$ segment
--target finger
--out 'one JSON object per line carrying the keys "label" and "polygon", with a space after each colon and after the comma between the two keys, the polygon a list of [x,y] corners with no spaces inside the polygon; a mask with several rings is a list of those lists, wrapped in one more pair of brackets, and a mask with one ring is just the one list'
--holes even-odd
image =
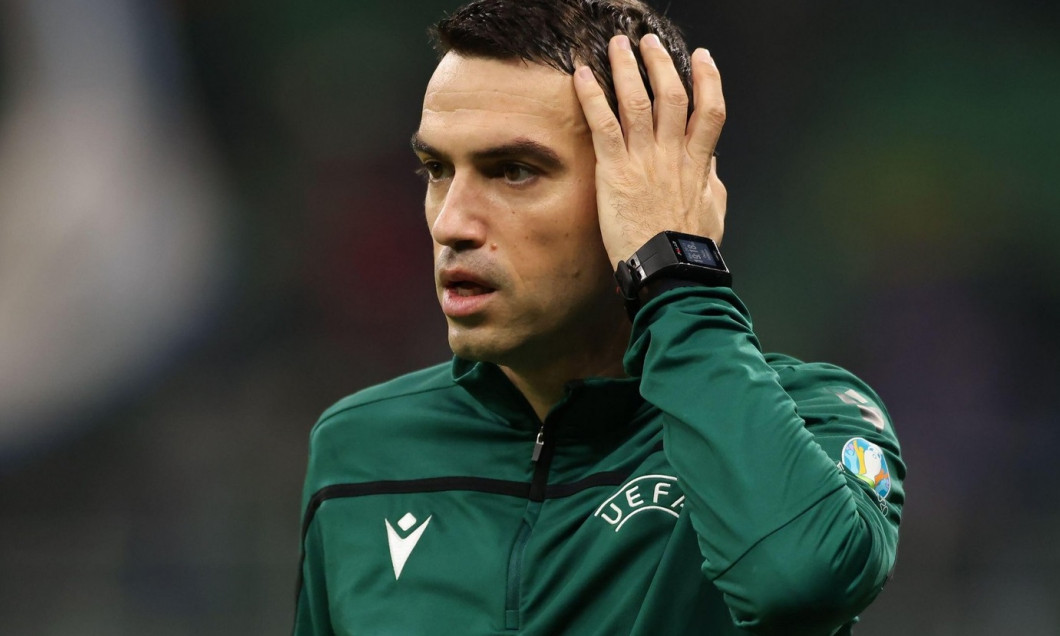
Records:
{"label": "finger", "polygon": [[629,38],[624,35],[617,35],[609,42],[609,55],[616,94],[621,125],[625,135],[627,146],[630,150],[648,147],[654,143],[654,125],[652,113],[652,104],[642,79],[636,58],[631,48]]}
{"label": "finger", "polygon": [[684,139],[688,115],[688,95],[672,60],[669,54],[655,34],[648,34],[641,39],[640,48],[654,96],[654,117],[655,139],[659,144],[676,145]]}
{"label": "finger", "polygon": [[591,132],[597,162],[612,163],[623,161],[626,157],[627,151],[622,129],[609,104],[603,90],[588,66],[582,66],[574,73],[574,83],[576,94]]}
{"label": "finger", "polygon": [[694,109],[690,119],[686,136],[686,152],[698,163],[705,167],[709,164],[725,121],[726,114],[720,74],[708,50],[700,48],[693,53],[691,60],[693,84]]}

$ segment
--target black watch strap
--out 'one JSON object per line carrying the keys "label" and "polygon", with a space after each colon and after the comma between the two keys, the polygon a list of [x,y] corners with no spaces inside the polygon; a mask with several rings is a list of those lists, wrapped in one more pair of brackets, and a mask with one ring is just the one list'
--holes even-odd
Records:
{"label": "black watch strap", "polygon": [[715,286],[730,287],[732,283],[731,274],[724,262],[716,244],[712,239],[673,231],[664,231],[652,238],[630,258],[619,262],[615,277],[629,313],[631,320],[644,303],[668,290],[683,286]]}

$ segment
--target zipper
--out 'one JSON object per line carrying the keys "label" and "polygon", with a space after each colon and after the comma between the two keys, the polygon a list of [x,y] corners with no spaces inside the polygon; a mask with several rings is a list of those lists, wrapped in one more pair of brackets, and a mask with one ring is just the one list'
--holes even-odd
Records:
{"label": "zipper", "polygon": [[532,452],[531,461],[535,463],[539,460],[544,444],[544,435],[545,429],[544,424],[542,424],[537,434]]}
{"label": "zipper", "polygon": [[528,495],[529,499],[520,528],[515,540],[509,560],[504,623],[506,630],[517,630],[521,628],[521,590],[525,552],[535,524],[539,516],[543,504],[550,466],[554,452],[554,442],[550,434],[551,428],[547,417],[537,433],[531,455],[531,461],[534,465],[534,471]]}
{"label": "zipper", "polygon": [[535,466],[530,488],[529,497],[531,501],[543,502],[548,479],[548,475],[554,451],[554,441],[551,434],[553,427],[547,418],[541,426],[534,443],[531,460]]}
{"label": "zipper", "polygon": [[507,587],[506,591],[505,630],[518,630],[521,626],[521,591],[523,563],[527,544],[541,508],[541,502],[529,502],[518,534],[509,559]]}

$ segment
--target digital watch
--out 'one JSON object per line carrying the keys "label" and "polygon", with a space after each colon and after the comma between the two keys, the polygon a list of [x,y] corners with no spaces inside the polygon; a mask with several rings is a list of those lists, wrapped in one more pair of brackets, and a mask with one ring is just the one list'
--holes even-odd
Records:
{"label": "digital watch", "polygon": [[731,287],[732,277],[720,254],[718,247],[712,239],[673,231],[663,231],[652,238],[628,259],[619,262],[615,276],[631,320],[643,304],[667,290],[677,287],[697,285]]}

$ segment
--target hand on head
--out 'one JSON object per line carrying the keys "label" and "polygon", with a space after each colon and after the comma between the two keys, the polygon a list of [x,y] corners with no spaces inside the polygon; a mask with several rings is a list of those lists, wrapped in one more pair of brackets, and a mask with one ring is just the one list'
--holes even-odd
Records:
{"label": "hand on head", "polygon": [[590,128],[597,161],[596,170],[597,205],[602,239],[613,266],[627,258],[661,230],[673,230],[712,238],[720,244],[723,234],[727,194],[717,175],[714,151],[726,116],[719,72],[707,50],[698,48],[692,55],[694,110],[688,118],[688,98],[672,59],[654,34],[642,37],[639,47],[655,98],[653,103],[642,80],[628,37],[620,34],[610,39],[609,52],[620,117],[616,117],[589,66],[580,67],[574,74],[575,90]]}

